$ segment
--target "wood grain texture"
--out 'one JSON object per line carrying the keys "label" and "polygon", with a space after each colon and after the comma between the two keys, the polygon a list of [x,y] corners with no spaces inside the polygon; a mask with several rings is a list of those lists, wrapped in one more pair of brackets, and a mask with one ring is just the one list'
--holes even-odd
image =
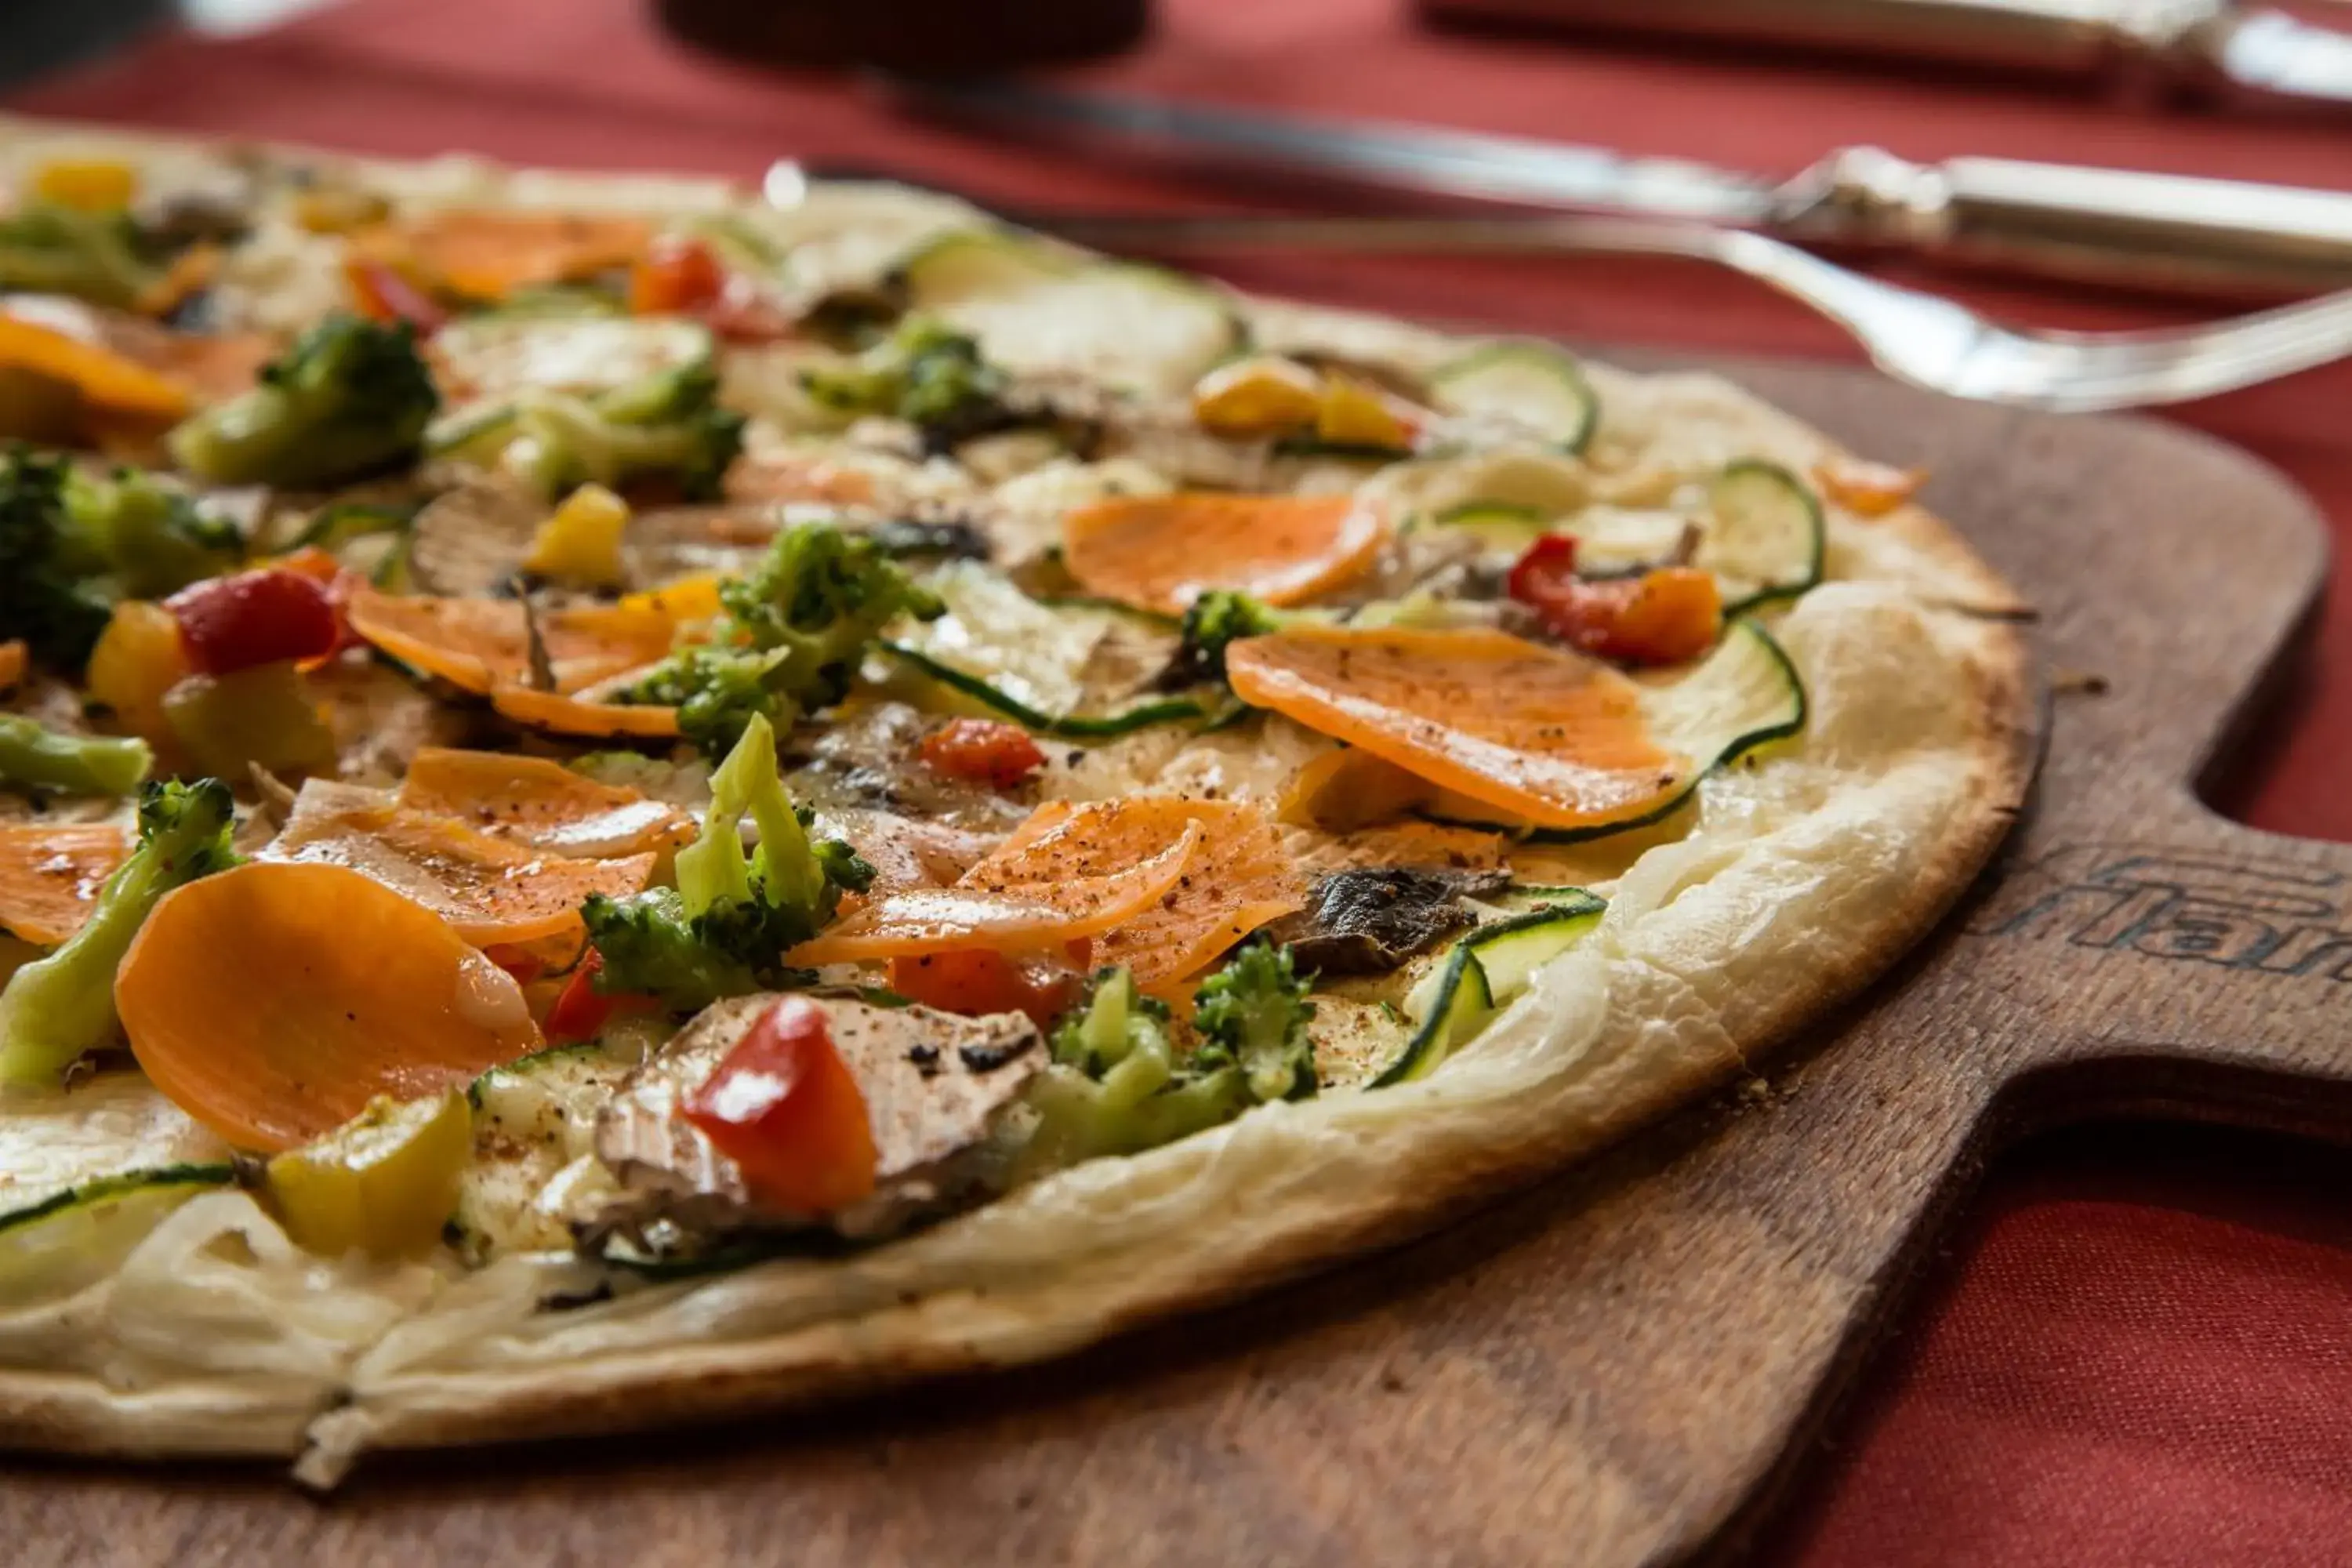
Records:
{"label": "wood grain texture", "polygon": [[1991,1149],[2023,1127],[2115,1110],[2187,1111],[2311,1131],[2352,1129],[2352,848],[2269,837],[2217,819],[2193,795],[2314,600],[2325,562],[2322,528],[2291,488],[2242,454],[2149,422],[2058,420],[1931,399],[1845,370],[1745,364],[1738,378],[1874,456],[1935,468],[1928,500],[2036,600],[2054,692],[2040,797],[2010,849],[1944,929],[1882,985],[1746,1089],[1678,1117],[1583,1168],[1411,1247],[1224,1311],[1128,1337],[1071,1362],[793,1419],[691,1435],[401,1461],[371,1469],[323,1505],[255,1470],[143,1471],[13,1462],[0,1471],[0,1531],[10,1564],[496,1562],[504,1567],[761,1560],[813,1563],[1652,1563],[1729,1552],[1767,1505],[1910,1276],[1913,1258]]}

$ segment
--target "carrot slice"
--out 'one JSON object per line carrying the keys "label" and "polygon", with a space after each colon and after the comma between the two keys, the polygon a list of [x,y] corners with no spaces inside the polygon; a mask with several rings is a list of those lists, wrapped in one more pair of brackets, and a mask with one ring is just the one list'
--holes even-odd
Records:
{"label": "carrot slice", "polygon": [[0,640],[0,692],[16,686],[24,678],[29,663],[27,645],[21,639]]}
{"label": "carrot slice", "polygon": [[1305,906],[1306,886],[1271,818],[1255,806],[1230,801],[1181,802],[1202,839],[1177,885],[1154,906],[1101,935],[1094,948],[1095,963],[1127,966],[1138,984],[1149,988],[1191,977],[1260,926]]}
{"label": "carrot slice", "polygon": [[116,978],[115,1001],[135,1057],[157,1089],[193,1117],[239,1147],[274,1152],[308,1142],[349,1121],[379,1094],[406,1100],[436,1093],[535,1049],[541,1040],[516,983],[429,910],[355,870],[335,866],[255,861],[187,884],[159,900],[126,955]]}
{"label": "carrot slice", "polygon": [[0,365],[36,373],[71,384],[94,407],[162,423],[182,418],[194,407],[190,391],[181,381],[109,348],[15,315],[0,315]]}
{"label": "carrot slice", "polygon": [[425,216],[355,241],[360,249],[400,257],[453,292],[478,300],[500,300],[520,288],[572,281],[631,263],[648,248],[653,232],[646,221],[632,216],[549,212],[452,209]]}
{"label": "carrot slice", "polygon": [[1040,806],[993,851],[967,872],[958,886],[1000,890],[1099,876],[1148,856],[1188,833],[1199,833],[1200,845],[1175,884],[1150,905],[1104,931],[1093,947],[1094,963],[1128,965],[1139,984],[1155,985],[1192,974],[1258,926],[1304,906],[1306,890],[1277,829],[1262,811],[1246,804],[1166,796],[1139,796],[1087,805],[1055,801]]}
{"label": "carrot slice", "polygon": [[[503,686],[527,687],[530,672],[528,631],[522,605],[507,600],[388,595],[357,584],[347,596],[346,617],[356,634],[388,655],[479,696]],[[559,693],[569,694],[611,676],[654,662],[669,651],[675,625],[658,607],[643,605],[576,605],[541,613],[537,619]]]}
{"label": "carrot slice", "polygon": [[0,826],[0,929],[43,947],[63,942],[83,925],[105,881],[128,856],[126,835],[118,827],[101,825]]}
{"label": "carrot slice", "polygon": [[305,783],[283,831],[256,858],[283,863],[335,865],[367,875],[435,913],[475,945],[521,944],[577,933],[583,927],[578,907],[591,892],[623,898],[644,888],[657,858],[651,852],[607,859],[571,858],[539,854],[443,816],[401,806],[383,792],[314,780]]}
{"label": "carrot slice", "polygon": [[792,951],[788,957],[796,965],[881,960],[940,951],[980,948],[1003,952],[1042,952],[1097,935],[1143,911],[1174,889],[1203,836],[1198,826],[1190,823],[1140,858],[1103,843],[1045,833],[1021,855],[1003,863],[984,859],[952,889],[905,889],[875,898],[846,916],[830,931]]}
{"label": "carrot slice", "polygon": [[1351,497],[1181,493],[1165,497],[1118,497],[1070,511],[1064,519],[1064,560],[1068,571],[1087,592],[1153,611],[1179,613],[1208,588],[1237,588],[1272,605],[1294,605],[1352,581],[1367,571],[1389,533],[1379,511]]}
{"label": "carrot slice", "polygon": [[415,752],[397,796],[400,806],[461,820],[483,833],[566,856],[601,858],[657,850],[679,845],[696,835],[695,824],[685,813],[631,789],[593,781],[551,760],[499,752],[424,747]]}
{"label": "carrot slice", "polygon": [[1233,644],[1227,653],[1228,678],[1240,699],[1342,740],[1474,800],[1541,826],[1577,826],[1637,815],[1683,784],[1693,764],[1662,751],[1649,739],[1634,683],[1597,660],[1486,628],[1434,629],[1298,626]]}
{"label": "carrot slice", "polygon": [[556,734],[584,737],[631,736],[658,738],[677,737],[680,732],[676,708],[654,705],[636,705],[595,701],[517,685],[501,685],[490,693],[493,709],[502,715],[522,724]]}

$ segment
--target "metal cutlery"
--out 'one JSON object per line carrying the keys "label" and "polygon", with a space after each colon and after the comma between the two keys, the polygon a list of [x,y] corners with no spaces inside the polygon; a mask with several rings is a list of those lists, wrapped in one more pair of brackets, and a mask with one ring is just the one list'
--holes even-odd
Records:
{"label": "metal cutlery", "polygon": [[1601,209],[1737,226],[1810,245],[1893,247],[1934,257],[2137,284],[2308,292],[2352,285],[2352,194],[1971,156],[1921,165],[1872,148],[1843,149],[1784,182],[1684,160],[1631,156],[1595,147],[1413,126],[1312,119],[1001,79],[893,83],[894,90],[919,110],[989,131],[1129,153],[1230,174],[1286,174],[1464,201],[1556,209]]}
{"label": "metal cutlery", "polygon": [[2004,69],[2077,75],[2137,71],[2192,86],[2223,85],[2265,96],[2352,104],[2352,36],[2306,23],[2283,11],[2231,5],[2228,0],[1422,0],[1421,10],[1433,17],[1491,20],[1827,47],[1866,53],[1947,60]]}
{"label": "metal cutlery", "polygon": [[[1711,262],[1747,275],[1802,303],[1844,329],[1884,373],[1916,386],[1963,398],[2060,412],[2097,412],[2173,404],[2230,392],[2352,356],[2352,291],[2191,328],[2093,333],[2006,329],[1948,300],[1869,278],[1765,235],[1687,223],[1575,216],[1476,218],[1368,218],[1129,215],[998,208],[998,216],[1021,226],[1102,248],[1157,252],[1266,248],[1365,252],[1671,256]],[[772,168],[764,186],[772,200],[789,205],[804,196],[813,170],[784,161]]]}

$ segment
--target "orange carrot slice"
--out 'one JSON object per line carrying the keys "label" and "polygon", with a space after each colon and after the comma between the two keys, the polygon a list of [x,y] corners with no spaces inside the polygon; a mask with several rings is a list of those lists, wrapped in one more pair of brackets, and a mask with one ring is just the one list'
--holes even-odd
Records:
{"label": "orange carrot slice", "polygon": [[1661,751],[1647,734],[1634,683],[1600,661],[1486,628],[1434,629],[1301,626],[1232,644],[1227,655],[1228,676],[1238,697],[1374,754],[1471,799],[1541,826],[1579,826],[1633,816],[1668,796],[1686,780],[1692,763]]}
{"label": "orange carrot slice", "polygon": [[43,947],[64,942],[83,925],[104,883],[128,855],[126,835],[118,827],[101,825],[0,826],[0,929]]}
{"label": "orange carrot slice", "polygon": [[680,734],[676,708],[664,706],[621,704],[572,697],[519,685],[501,685],[490,692],[492,706],[499,713],[521,724],[555,734],[591,738],[618,736],[668,738]]}
{"label": "orange carrot slice", "polygon": [[623,898],[644,888],[657,858],[651,852],[606,859],[572,858],[540,854],[445,817],[401,806],[382,792],[316,780],[306,782],[283,831],[256,858],[283,863],[335,865],[362,873],[435,913],[474,945],[524,944],[581,931],[579,906],[591,892]]}
{"label": "orange carrot slice", "polygon": [[597,783],[551,760],[498,752],[425,747],[415,752],[398,795],[399,805],[415,811],[462,820],[482,833],[565,856],[603,858],[671,848],[695,837],[695,825],[684,812],[628,788]]}
{"label": "orange carrot slice", "polygon": [[194,405],[188,387],[179,380],[102,345],[14,315],[0,315],[0,365],[35,372],[72,384],[94,407],[163,424],[184,416]]}
{"label": "orange carrot slice", "polygon": [[[502,686],[528,687],[530,673],[528,635],[522,605],[510,600],[394,595],[354,585],[346,603],[346,617],[354,631],[372,645],[409,665],[480,696]],[[543,612],[538,621],[559,693],[569,694],[620,672],[652,663],[668,652],[675,626],[668,616],[655,606],[583,605]]]}
{"label": "orange carrot slice", "polygon": [[438,1092],[537,1048],[541,1040],[516,983],[428,910],[357,871],[336,866],[255,861],[183,886],[158,902],[126,955],[116,978],[115,1001],[135,1057],[157,1089],[193,1117],[239,1147],[274,1152],[305,1143],[348,1121],[379,1094],[406,1100]]}
{"label": "orange carrot slice", "polygon": [[0,692],[16,686],[23,679],[28,667],[29,659],[27,646],[21,638],[0,642]]}
{"label": "orange carrot slice", "polygon": [[1237,588],[1275,605],[1294,605],[1354,580],[1369,568],[1389,532],[1378,510],[1349,497],[1181,493],[1170,496],[1116,498],[1073,510],[1064,520],[1065,564],[1086,591],[1146,609],[1174,615],[1209,588]]}
{"label": "orange carrot slice", "polygon": [[1260,926],[1305,906],[1306,885],[1272,820],[1258,808],[1231,800],[1181,802],[1202,840],[1175,887],[1150,909],[1102,934],[1093,949],[1094,963],[1127,966],[1138,984],[1149,988],[1190,978]]}
{"label": "orange carrot slice", "polygon": [[408,221],[395,230],[358,240],[361,248],[402,258],[435,281],[461,295],[480,300],[499,300],[521,288],[572,281],[634,262],[651,244],[651,228],[644,220],[631,216],[545,212],[451,209]]}
{"label": "orange carrot slice", "polygon": [[1139,858],[1109,845],[1046,832],[1013,858],[983,860],[952,889],[905,889],[876,897],[844,918],[831,930],[787,955],[795,965],[882,960],[929,952],[981,948],[1004,952],[1044,952],[1094,936],[1143,911],[1174,889],[1203,835],[1189,822]]}

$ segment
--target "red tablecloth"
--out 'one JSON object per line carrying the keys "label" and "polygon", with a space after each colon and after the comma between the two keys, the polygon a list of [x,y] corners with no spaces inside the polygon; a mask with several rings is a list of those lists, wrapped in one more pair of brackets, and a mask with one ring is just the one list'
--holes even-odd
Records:
{"label": "red tablecloth", "polygon": [[[2352,1160],[2247,1141],[2178,1133],[2056,1141],[2008,1165],[1954,1248],[1952,1264],[1879,1369],[1843,1436],[1765,1542],[1769,1562],[1826,1565],[2352,1563]],[[1188,200],[1129,174],[965,142],[907,124],[837,81],[730,69],[660,39],[630,0],[359,0],[277,33],[221,46],[176,40],[17,100],[45,111],[294,139],[410,155],[464,148],[529,162],[756,174],[775,154],[885,167],[1009,202]],[[1976,78],[1923,78],[1741,57],[1436,37],[1415,30],[1396,0],[1163,0],[1160,31],[1146,51],[1086,74],[1200,97],[1545,134],[1785,172],[1839,144],[1873,142],[1916,158],[1969,152],[2352,187],[2352,126],[2158,110]],[[1385,309],[1600,339],[1852,357],[1833,331],[1745,283],[1710,271],[1654,263],[1285,259],[1223,268],[1245,285]],[[2352,734],[2352,625],[2336,594],[2307,678],[2233,806],[2277,830],[2352,838],[2352,796],[2333,767]],[[2185,410],[2180,418],[2260,452],[2310,489],[2341,528],[2352,528],[2352,364]],[[2182,319],[2181,305],[1975,283],[1959,291],[2011,319],[2103,327]]]}

